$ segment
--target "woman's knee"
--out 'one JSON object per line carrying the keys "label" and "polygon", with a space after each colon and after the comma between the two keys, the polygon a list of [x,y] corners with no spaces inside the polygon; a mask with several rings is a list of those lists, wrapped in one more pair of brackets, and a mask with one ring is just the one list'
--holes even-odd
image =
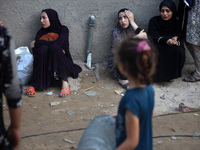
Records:
{"label": "woman's knee", "polygon": [[38,50],[36,53],[36,55],[41,55],[39,56],[46,55],[48,51],[48,46],[46,45],[42,45]]}
{"label": "woman's knee", "polygon": [[62,49],[57,45],[53,44],[49,46],[49,51],[50,49],[51,53],[58,53],[59,49],[60,50]]}

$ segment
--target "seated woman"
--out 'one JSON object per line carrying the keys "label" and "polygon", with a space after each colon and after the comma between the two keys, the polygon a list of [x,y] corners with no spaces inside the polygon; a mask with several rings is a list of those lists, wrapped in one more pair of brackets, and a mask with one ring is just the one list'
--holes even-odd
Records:
{"label": "seated woman", "polygon": [[74,64],[69,50],[69,31],[67,27],[62,25],[59,20],[58,15],[56,11],[52,9],[46,9],[41,12],[40,20],[42,27],[37,33],[35,40],[31,42],[31,47],[33,52],[34,58],[33,71],[33,75],[30,84],[31,87],[27,88],[26,93],[29,96],[35,96],[35,88],[44,89],[49,88],[55,79],[57,80],[62,79],[62,89],[59,96],[63,97],[70,94],[68,82],[68,77],[77,78],[79,73],[83,70],[78,65]]}
{"label": "seated woman", "polygon": [[114,77],[124,89],[127,89],[129,87],[129,83],[128,79],[119,72],[118,68],[114,66],[114,56],[116,51],[119,47],[122,42],[122,41],[131,36],[131,37],[143,39],[147,39],[147,34],[140,28],[138,26],[135,22],[133,13],[128,9],[126,8],[122,9],[118,12],[118,23],[116,27],[112,30],[112,35],[110,51],[108,58],[108,63],[107,63],[109,70],[113,75]]}
{"label": "seated woman", "polygon": [[184,65],[185,59],[185,52],[181,35],[181,27],[179,22],[176,18],[176,5],[170,0],[165,0],[160,3],[159,11],[160,9],[160,16],[158,16],[151,18],[149,22],[148,33],[151,37],[158,51],[158,61],[157,72],[155,76],[154,82],[165,81],[174,81],[175,78],[181,77],[182,73],[182,69]]}

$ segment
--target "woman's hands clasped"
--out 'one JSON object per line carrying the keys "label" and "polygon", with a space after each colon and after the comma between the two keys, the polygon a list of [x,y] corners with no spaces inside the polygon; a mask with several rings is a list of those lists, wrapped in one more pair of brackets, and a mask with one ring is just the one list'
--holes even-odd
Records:
{"label": "woman's hands clasped", "polygon": [[179,46],[181,44],[177,41],[178,37],[176,36],[172,38],[167,40],[166,44],[169,45],[175,45]]}

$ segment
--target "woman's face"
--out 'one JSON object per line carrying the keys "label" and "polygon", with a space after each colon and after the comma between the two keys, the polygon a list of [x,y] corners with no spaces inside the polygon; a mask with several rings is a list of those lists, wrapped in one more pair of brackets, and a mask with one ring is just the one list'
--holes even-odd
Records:
{"label": "woman's face", "polygon": [[123,29],[124,28],[128,28],[130,23],[129,24],[129,19],[128,18],[125,14],[125,12],[120,12],[118,18],[119,16],[118,20],[119,18],[119,22]]}
{"label": "woman's face", "polygon": [[48,28],[50,26],[50,22],[48,17],[46,13],[47,12],[42,12],[41,15],[40,20],[43,28]]}
{"label": "woman's face", "polygon": [[171,19],[172,17],[173,12],[166,6],[164,6],[161,8],[160,15],[161,13],[161,18],[166,21]]}

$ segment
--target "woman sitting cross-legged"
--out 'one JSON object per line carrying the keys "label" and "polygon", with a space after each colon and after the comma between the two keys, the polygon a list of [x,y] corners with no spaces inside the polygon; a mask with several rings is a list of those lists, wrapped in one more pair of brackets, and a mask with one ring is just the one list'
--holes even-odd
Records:
{"label": "woman sitting cross-legged", "polygon": [[70,91],[68,81],[68,77],[77,78],[79,73],[83,70],[78,65],[74,64],[69,50],[69,31],[67,27],[62,25],[59,20],[58,15],[56,11],[52,9],[46,9],[41,12],[40,20],[42,27],[37,33],[35,40],[31,42],[31,47],[33,52],[34,58],[33,71],[33,75],[30,83],[30,87],[26,89],[26,94],[29,96],[35,96],[35,88],[41,89],[45,89],[49,88],[52,84],[54,80],[60,80],[61,78],[62,84],[62,88],[60,94],[61,97],[64,97],[70,94]]}

